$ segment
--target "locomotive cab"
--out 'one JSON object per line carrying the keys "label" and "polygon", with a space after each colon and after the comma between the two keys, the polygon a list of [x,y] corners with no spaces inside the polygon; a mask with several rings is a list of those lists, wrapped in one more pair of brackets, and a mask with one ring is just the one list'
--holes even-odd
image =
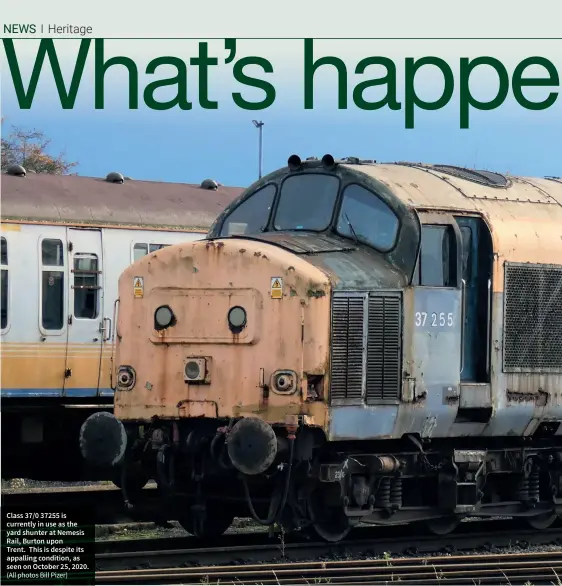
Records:
{"label": "locomotive cab", "polygon": [[[235,516],[250,516],[266,526],[277,522],[288,528],[312,526],[326,540],[341,540],[358,521],[385,524],[425,519],[436,532],[449,530],[466,514],[480,512],[486,499],[481,489],[489,452],[476,437],[502,434],[501,404],[494,400],[490,362],[490,330],[469,317],[476,314],[490,325],[492,301],[493,243],[483,215],[471,214],[482,230],[474,280],[467,282],[467,267],[473,261],[463,226],[450,209],[420,203],[435,184],[423,185],[424,175],[446,182],[425,170],[377,165],[372,161],[322,159],[303,161],[293,154],[287,166],[255,182],[216,219],[205,240],[174,245],[144,257],[120,276],[115,369],[115,411],[88,419],[81,430],[83,455],[100,463],[121,467],[126,499],[137,479],[155,478],[163,496],[162,506],[190,532],[200,536],[224,533]],[[512,472],[527,485],[537,466],[524,457]],[[512,500],[502,479],[487,498]],[[535,511],[549,522],[554,512],[546,505]]]}

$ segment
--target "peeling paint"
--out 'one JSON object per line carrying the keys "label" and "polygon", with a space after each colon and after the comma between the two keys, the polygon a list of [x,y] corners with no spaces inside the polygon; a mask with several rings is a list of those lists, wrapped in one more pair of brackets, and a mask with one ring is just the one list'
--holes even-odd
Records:
{"label": "peeling paint", "polygon": [[423,437],[430,438],[432,435],[434,430],[437,425],[437,418],[434,416],[430,416],[425,419],[422,430],[421,435]]}

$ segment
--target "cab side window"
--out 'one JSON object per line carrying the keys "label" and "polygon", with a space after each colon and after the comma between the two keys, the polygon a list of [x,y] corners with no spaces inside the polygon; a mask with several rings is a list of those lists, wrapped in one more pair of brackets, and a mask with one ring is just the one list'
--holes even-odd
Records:
{"label": "cab side window", "polygon": [[5,236],[0,238],[1,250],[1,259],[0,263],[1,267],[0,278],[0,330],[5,330],[8,326],[9,295],[8,294],[9,273],[8,266],[8,248]]}
{"label": "cab side window", "polygon": [[413,285],[432,287],[456,287],[456,253],[455,234],[453,228],[447,225],[423,225],[422,229],[421,248],[413,279]]}
{"label": "cab side window", "polygon": [[231,212],[224,221],[221,229],[220,236],[231,236],[239,234],[256,234],[261,232],[267,225],[276,191],[275,185],[271,184],[258,190]]}

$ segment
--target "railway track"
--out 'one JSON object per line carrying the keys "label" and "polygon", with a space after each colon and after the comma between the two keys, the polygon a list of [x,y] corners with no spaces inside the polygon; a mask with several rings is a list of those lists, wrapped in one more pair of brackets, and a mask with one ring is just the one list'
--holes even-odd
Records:
{"label": "railway track", "polygon": [[96,573],[96,584],[131,584],[135,583],[170,584],[178,583],[185,584],[304,584],[317,583],[344,584],[386,584],[398,582],[400,586],[440,584],[505,584],[516,585],[531,584],[535,586],[550,584],[559,584],[562,577],[562,550],[552,552],[451,556],[380,559],[278,563],[271,565],[260,564],[198,567],[194,568],[177,567],[162,569],[113,571]]}
{"label": "railway track", "polygon": [[[343,542],[336,544],[313,541],[300,534],[272,537],[261,531],[253,533],[231,533],[209,543],[191,537],[101,542],[96,544],[96,582],[113,584],[130,583],[198,583],[202,581],[270,584],[321,582],[339,583],[382,583],[399,579],[402,584],[429,584],[446,581],[455,584],[468,583],[493,583],[512,584],[562,584],[562,552],[485,555],[488,566],[482,566],[481,554],[469,561],[469,556],[451,556],[454,551],[481,549],[494,552],[494,548],[516,546],[520,549],[540,545],[557,545],[562,548],[562,523],[543,531],[523,529],[518,521],[511,520],[475,520],[463,523],[452,535],[436,537],[410,526],[380,528],[359,526]],[[123,520],[143,519],[143,507],[138,508],[132,515],[124,510],[120,491],[111,485],[59,487],[2,490],[2,505],[29,507],[32,503],[50,506],[61,504],[87,508],[89,516],[94,515],[97,523],[114,522],[120,516]],[[149,517],[148,505],[155,491],[150,487],[143,491],[144,513]],[[371,559],[386,554],[410,556],[391,560]],[[419,554],[435,554],[448,551],[447,557],[410,557]],[[332,560],[347,557],[364,558],[353,562]],[[276,568],[276,578],[268,574],[272,567]],[[507,563],[500,571],[498,560]],[[433,567],[428,574],[428,563]],[[322,558],[327,561],[311,562]]]}
{"label": "railway track", "polygon": [[409,555],[445,553],[474,550],[493,551],[497,548],[516,547],[523,549],[533,546],[560,546],[562,551],[562,527],[558,526],[540,532],[522,528],[512,521],[488,521],[462,523],[456,532],[446,536],[435,536],[404,526],[381,529],[370,527],[360,527],[355,529],[346,540],[336,544],[309,540],[299,535],[271,538],[262,533],[233,534],[225,535],[211,543],[199,542],[193,538],[135,540],[115,542],[109,541],[98,543],[96,547],[96,569],[103,573],[124,570],[143,570],[158,571],[173,567],[227,564],[273,563],[278,561],[298,563],[316,559],[330,559],[352,557],[370,558],[383,555]]}

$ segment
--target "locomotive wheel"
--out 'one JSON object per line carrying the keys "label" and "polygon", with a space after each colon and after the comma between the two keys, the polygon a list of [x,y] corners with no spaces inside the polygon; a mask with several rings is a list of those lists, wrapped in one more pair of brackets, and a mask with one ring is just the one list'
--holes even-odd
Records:
{"label": "locomotive wheel", "polygon": [[549,511],[536,516],[525,517],[527,524],[532,528],[538,530],[543,530],[549,527],[557,520],[558,516],[555,511]]}
{"label": "locomotive wheel", "polygon": [[446,535],[450,533],[456,529],[461,522],[461,518],[455,515],[449,515],[451,516],[446,516],[427,520],[426,523],[427,528],[435,535]]}
{"label": "locomotive wheel", "polygon": [[312,526],[319,537],[328,542],[337,542],[345,538],[351,529],[349,519],[345,514],[341,505],[328,503],[328,499],[326,494],[322,489],[318,489],[311,494],[308,500],[308,505]]}
{"label": "locomotive wheel", "polygon": [[217,505],[212,506],[208,506],[204,509],[193,507],[190,509],[188,514],[177,520],[186,531],[199,538],[211,538],[220,536],[230,527],[234,519],[234,515],[225,508]]}

